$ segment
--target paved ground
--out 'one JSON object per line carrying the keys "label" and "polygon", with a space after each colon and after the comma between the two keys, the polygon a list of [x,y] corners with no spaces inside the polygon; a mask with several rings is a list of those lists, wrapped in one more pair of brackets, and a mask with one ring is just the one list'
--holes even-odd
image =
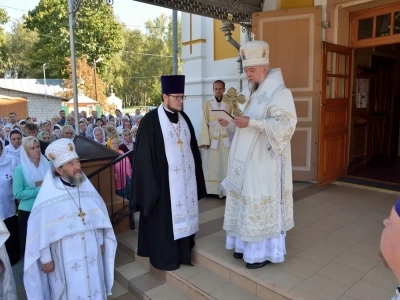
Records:
{"label": "paved ground", "polygon": [[17,288],[18,300],[25,300],[27,299],[24,288],[23,281],[23,259],[21,259],[17,264],[12,267],[13,273]]}
{"label": "paved ground", "polygon": [[[260,279],[274,284],[287,291],[310,300],[386,300],[393,296],[398,283],[392,272],[385,267],[379,255],[379,242],[383,227],[382,222],[388,215],[393,204],[398,197],[397,193],[390,193],[333,184],[323,188],[317,188],[314,184],[304,183],[295,183],[294,201],[295,228],[289,231],[286,242],[287,254],[285,263],[269,265],[265,268],[249,271]],[[244,262],[232,258],[232,252],[225,249],[222,227],[224,208],[224,199],[205,199],[200,202],[200,229],[197,235],[196,247],[200,248],[219,258],[228,264],[233,264],[247,271]],[[126,268],[126,272],[138,279],[146,281],[148,274],[133,262],[117,257],[116,268]],[[202,284],[211,294],[225,288],[226,282],[216,285],[214,281],[209,287],[200,272],[189,279],[198,284]],[[19,291],[19,299],[26,299],[23,291],[22,278],[23,265],[21,260],[13,269]],[[155,285],[149,286],[149,293],[166,293],[165,286],[155,279]],[[126,292],[117,283],[114,287],[114,299],[128,299]],[[164,300],[177,300],[173,298],[162,298]],[[127,238],[132,242],[132,238],[128,233]],[[141,270],[145,273],[137,274]]]}

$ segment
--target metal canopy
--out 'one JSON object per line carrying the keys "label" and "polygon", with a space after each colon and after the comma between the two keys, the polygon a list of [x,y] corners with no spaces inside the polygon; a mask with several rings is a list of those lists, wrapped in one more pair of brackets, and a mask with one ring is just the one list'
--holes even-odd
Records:
{"label": "metal canopy", "polygon": [[191,13],[221,20],[228,20],[246,27],[251,25],[252,14],[258,12],[262,11],[263,0],[195,0],[197,1],[189,0],[135,0],[144,3],[181,11],[187,13]]}

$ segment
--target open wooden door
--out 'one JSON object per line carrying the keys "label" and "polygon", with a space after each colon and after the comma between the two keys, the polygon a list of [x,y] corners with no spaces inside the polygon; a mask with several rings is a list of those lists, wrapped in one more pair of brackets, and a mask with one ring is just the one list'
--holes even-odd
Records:
{"label": "open wooden door", "polygon": [[253,31],[256,39],[268,42],[270,49],[270,62],[271,68],[281,68],[285,84],[292,92],[294,97],[298,121],[295,133],[291,141],[292,153],[293,180],[300,181],[317,181],[318,125],[319,116],[321,61],[321,6],[260,12],[253,15]]}
{"label": "open wooden door", "polygon": [[319,147],[318,172],[318,185],[324,185],[336,180],[346,175],[347,171],[349,126],[350,118],[349,118],[351,99],[351,75],[352,49],[347,47],[324,42],[323,47],[322,70],[322,80],[320,115]]}

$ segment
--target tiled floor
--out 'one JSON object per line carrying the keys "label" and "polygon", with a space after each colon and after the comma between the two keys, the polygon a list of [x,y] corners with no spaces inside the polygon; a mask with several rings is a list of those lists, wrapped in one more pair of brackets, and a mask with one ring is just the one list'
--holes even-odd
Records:
{"label": "tiled floor", "polygon": [[[383,192],[340,185],[330,185],[319,190],[315,185],[304,183],[295,183],[295,189],[294,196],[295,228],[289,231],[286,239],[287,251],[286,261],[280,264],[268,265],[262,269],[252,270],[245,269],[244,261],[232,259],[233,251],[229,251],[224,248],[224,233],[221,229],[223,210],[215,207],[208,211],[202,211],[200,219],[202,220],[196,246],[225,261],[239,266],[261,279],[274,284],[281,288],[294,294],[312,300],[356,299],[363,300],[385,300],[393,296],[398,283],[392,272],[385,268],[379,255],[379,244],[381,232],[383,228],[382,222],[388,215],[392,206],[397,198],[397,194]],[[223,200],[215,199],[205,199],[204,202],[219,202],[223,206]],[[202,272],[196,276],[202,277]],[[224,291],[229,289],[228,284]]]}
{"label": "tiled floor", "polygon": [[[245,262],[232,258],[232,252],[224,249],[225,233],[222,229],[224,206],[224,199],[205,199],[200,202],[200,229],[197,235],[196,247],[219,259],[225,263],[240,267],[244,274],[250,274],[262,281],[274,284],[283,290],[310,300],[385,300],[393,296],[397,282],[391,271],[385,268],[379,255],[379,245],[380,235],[383,228],[382,220],[387,217],[393,204],[397,198],[397,194],[340,185],[331,185],[321,188],[309,183],[294,183],[294,196],[295,228],[289,231],[286,239],[287,253],[285,263],[271,265],[255,270],[245,269]],[[122,286],[116,282],[113,289],[113,296],[109,299],[135,299],[128,291],[132,292],[133,286],[139,286],[149,299],[180,300],[189,298],[150,273],[146,269],[119,251],[115,263],[117,273],[123,274],[127,279]],[[232,280],[225,279],[224,275],[215,268],[214,272],[197,265],[193,267],[182,266],[176,273],[209,293],[215,298],[232,300],[261,299],[233,284]],[[118,237],[126,240],[129,245],[136,247],[135,235],[132,231]],[[18,282],[21,288],[21,265],[13,268]]]}

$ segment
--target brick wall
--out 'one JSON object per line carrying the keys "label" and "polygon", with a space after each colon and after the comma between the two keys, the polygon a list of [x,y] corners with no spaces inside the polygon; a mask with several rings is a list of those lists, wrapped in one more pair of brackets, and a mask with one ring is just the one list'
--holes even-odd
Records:
{"label": "brick wall", "polygon": [[46,119],[51,119],[54,115],[59,114],[59,112],[62,108],[62,100],[48,96],[47,95],[47,100],[44,95],[38,95],[27,93],[6,89],[0,88],[0,94],[7,96],[14,97],[22,97],[27,99],[28,103],[28,115],[31,117],[35,117],[38,121]]}

